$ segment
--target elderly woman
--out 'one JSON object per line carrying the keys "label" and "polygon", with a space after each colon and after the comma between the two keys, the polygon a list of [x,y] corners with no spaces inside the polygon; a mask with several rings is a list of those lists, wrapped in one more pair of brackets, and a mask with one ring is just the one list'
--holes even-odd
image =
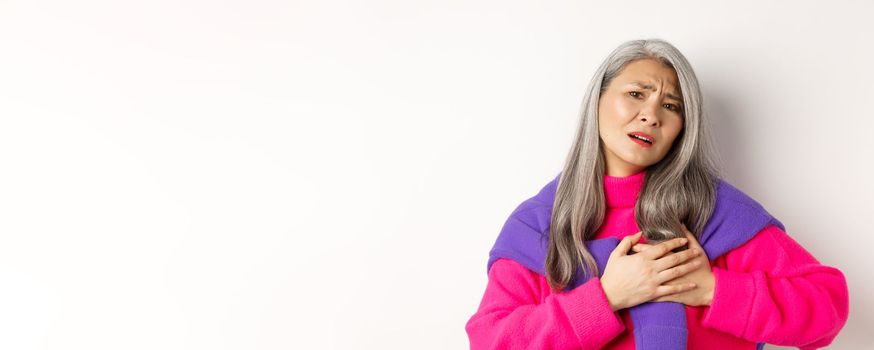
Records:
{"label": "elderly woman", "polygon": [[562,171],[535,196],[523,202],[511,214],[497,238],[487,263],[488,284],[478,310],[465,325],[472,349],[760,349],[765,343],[813,349],[830,344],[848,319],[848,293],[845,278],[839,269],[820,264],[811,254],[786,234],[783,224],[750,197],[721,179],[712,157],[697,78],[684,56],[672,44],[655,39],[627,41],[612,52],[597,70],[584,98],[578,131]]}

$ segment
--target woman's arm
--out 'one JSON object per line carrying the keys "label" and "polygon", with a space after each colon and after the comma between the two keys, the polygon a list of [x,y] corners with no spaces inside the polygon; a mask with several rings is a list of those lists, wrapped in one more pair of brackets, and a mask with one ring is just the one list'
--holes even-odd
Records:
{"label": "woman's arm", "polygon": [[593,278],[569,292],[548,295],[540,302],[542,293],[549,293],[548,285],[543,277],[512,260],[503,258],[495,261],[488,273],[488,284],[478,310],[467,323],[465,328],[469,337],[471,349],[586,349],[599,349],[625,330],[621,319],[611,308],[598,278]]}
{"label": "woman's arm", "polygon": [[747,340],[785,346],[795,346],[802,349],[822,347],[830,344],[846,322],[848,315],[848,291],[845,278],[841,271],[833,267],[822,265],[808,252],[778,227],[771,225],[762,230],[748,242],[724,255],[727,268],[713,267],[716,282],[712,302],[705,312],[702,325],[731,334]]}

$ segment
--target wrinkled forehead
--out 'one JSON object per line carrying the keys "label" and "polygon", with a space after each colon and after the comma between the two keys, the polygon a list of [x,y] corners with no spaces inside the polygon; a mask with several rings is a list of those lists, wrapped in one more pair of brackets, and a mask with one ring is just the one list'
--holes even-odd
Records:
{"label": "wrinkled forehead", "polygon": [[[661,86],[659,84],[646,81],[635,80],[627,83],[626,85],[634,88],[653,91],[658,91],[662,89],[657,86]],[[672,85],[673,84],[666,83],[664,89],[666,91],[665,95],[669,98],[680,101],[682,101],[682,95],[679,89]]]}
{"label": "wrinkled forehead", "polygon": [[681,100],[682,93],[675,70],[666,64],[650,59],[633,61],[628,64],[621,70],[619,75],[612,81],[619,86],[633,86],[638,88],[654,90],[660,90],[664,89],[669,97],[675,98]]}

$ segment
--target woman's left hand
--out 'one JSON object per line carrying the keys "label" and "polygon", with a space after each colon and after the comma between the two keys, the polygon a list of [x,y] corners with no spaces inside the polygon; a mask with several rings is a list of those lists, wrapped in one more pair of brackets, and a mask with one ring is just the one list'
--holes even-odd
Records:
{"label": "woman's left hand", "polygon": [[[698,268],[682,276],[664,283],[664,285],[669,285],[693,283],[697,286],[687,291],[663,296],[652,300],[657,302],[662,301],[671,301],[680,303],[691,306],[706,306],[711,304],[715,285],[715,277],[711,269],[711,265],[705,252],[698,242],[694,235],[684,226],[681,226],[689,243],[689,249],[698,249],[702,254],[690,260],[699,262]],[[650,247],[650,244],[639,243],[631,247],[633,251],[640,252]]]}

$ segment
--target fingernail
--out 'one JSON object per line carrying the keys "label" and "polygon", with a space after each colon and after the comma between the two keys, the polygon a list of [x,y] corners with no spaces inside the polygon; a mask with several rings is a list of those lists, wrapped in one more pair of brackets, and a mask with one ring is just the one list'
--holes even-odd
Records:
{"label": "fingernail", "polygon": [[680,238],[680,243],[683,244],[687,243],[687,239],[683,238],[681,240]]}

